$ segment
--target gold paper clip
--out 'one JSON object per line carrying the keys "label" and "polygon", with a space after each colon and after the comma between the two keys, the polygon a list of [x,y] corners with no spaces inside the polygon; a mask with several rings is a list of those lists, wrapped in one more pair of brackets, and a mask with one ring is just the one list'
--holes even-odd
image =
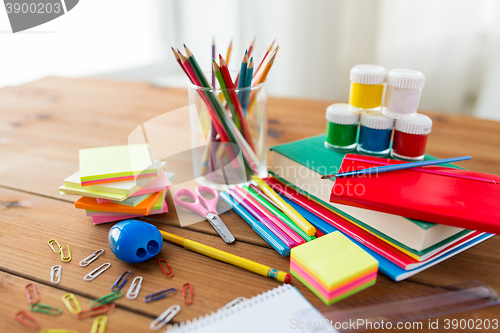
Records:
{"label": "gold paper clip", "polygon": [[[78,301],[73,293],[68,293],[62,296],[62,300],[63,302],[71,313],[76,314],[80,313],[82,310],[80,305]],[[73,300],[74,306],[71,304],[71,300]]]}
{"label": "gold paper clip", "polygon": [[15,319],[19,322],[24,326],[29,329],[35,330],[39,327],[39,323],[31,316],[23,310],[19,310],[15,315]]}
{"label": "gold paper clip", "polygon": [[96,251],[95,252],[88,256],[79,263],[81,267],[85,267],[87,266],[94,261],[102,254],[105,252],[103,251],[105,250],[101,249]]}
{"label": "gold paper clip", "polygon": [[[48,244],[50,248],[51,248],[53,252],[58,253],[62,252],[61,251],[61,247],[59,243],[58,243],[56,239],[52,239],[48,241]],[[57,247],[55,250],[54,245],[55,243],[57,246]]]}
{"label": "gold paper clip", "polygon": [[[60,247],[61,256],[61,260],[64,262],[70,262],[72,258],[71,257],[71,252],[69,248],[69,245],[64,245]],[[67,252],[68,252],[67,256],[64,255],[64,250],[65,246],[67,248]]]}
{"label": "gold paper clip", "polygon": [[172,320],[173,317],[180,311],[181,307],[178,305],[173,305],[170,307],[164,312],[154,320],[150,323],[150,329],[153,330],[159,330],[165,325]]}
{"label": "gold paper clip", "polygon": [[50,282],[54,284],[58,284],[60,282],[61,278],[62,269],[60,265],[56,265],[51,268],[50,281]]}
{"label": "gold paper clip", "polygon": [[[34,283],[30,283],[25,286],[25,293],[29,304],[35,304],[41,301],[40,300],[40,299],[38,291],[35,284]],[[33,294],[34,298],[31,297],[31,292],[33,292]]]}
{"label": "gold paper clip", "polygon": [[101,315],[97,317],[94,320],[90,333],[104,333],[106,328],[107,320],[107,316]]}

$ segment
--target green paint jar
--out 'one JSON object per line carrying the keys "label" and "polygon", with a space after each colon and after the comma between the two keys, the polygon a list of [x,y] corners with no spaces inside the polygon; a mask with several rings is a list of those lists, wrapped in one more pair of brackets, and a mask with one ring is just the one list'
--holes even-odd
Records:
{"label": "green paint jar", "polygon": [[326,138],[324,144],[326,148],[334,150],[343,150],[341,151],[353,150],[356,146],[356,142],[359,120],[359,114],[350,111],[349,104],[343,103],[337,103],[329,106],[326,111],[327,126],[326,129]]}

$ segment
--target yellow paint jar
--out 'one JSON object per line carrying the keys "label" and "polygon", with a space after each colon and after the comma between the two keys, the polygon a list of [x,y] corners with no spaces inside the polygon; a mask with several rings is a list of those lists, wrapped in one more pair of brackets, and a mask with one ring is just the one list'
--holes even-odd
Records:
{"label": "yellow paint jar", "polygon": [[350,74],[350,80],[351,82],[349,100],[349,104],[353,107],[370,111],[379,111],[374,109],[381,108],[387,71],[383,67],[375,65],[357,65],[352,68]]}

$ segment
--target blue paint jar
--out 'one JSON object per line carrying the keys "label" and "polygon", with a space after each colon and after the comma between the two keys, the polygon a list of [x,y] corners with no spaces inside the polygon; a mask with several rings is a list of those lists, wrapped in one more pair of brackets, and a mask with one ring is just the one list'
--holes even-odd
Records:
{"label": "blue paint jar", "polygon": [[389,154],[391,137],[394,124],[394,119],[385,116],[381,114],[367,114],[365,113],[361,115],[360,124],[360,130],[357,151],[365,154],[384,155]]}

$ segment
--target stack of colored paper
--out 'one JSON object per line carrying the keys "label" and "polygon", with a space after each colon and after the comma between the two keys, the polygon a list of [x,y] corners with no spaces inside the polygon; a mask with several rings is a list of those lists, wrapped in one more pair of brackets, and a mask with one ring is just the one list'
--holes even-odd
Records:
{"label": "stack of colored paper", "polygon": [[86,210],[87,216],[91,216],[94,224],[116,221],[131,218],[168,212],[168,208],[165,201],[166,191],[170,185],[169,178],[173,177],[172,173],[164,172],[163,162],[155,162],[148,144],[141,144],[137,145],[129,145],[94,148],[80,150],[80,171],[66,178],[63,185],[59,188],[62,194],[75,194],[83,196],[75,202],[75,207]]}
{"label": "stack of colored paper", "polygon": [[376,283],[378,262],[371,256],[341,233],[337,231],[321,237],[296,247],[291,250],[290,272],[322,300],[325,304],[329,305],[360,291]]}

